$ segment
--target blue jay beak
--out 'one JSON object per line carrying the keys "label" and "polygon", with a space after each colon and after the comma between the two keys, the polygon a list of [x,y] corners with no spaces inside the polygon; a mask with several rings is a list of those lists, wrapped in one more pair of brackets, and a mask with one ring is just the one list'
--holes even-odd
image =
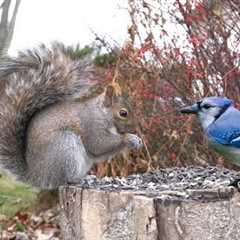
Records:
{"label": "blue jay beak", "polygon": [[180,112],[184,114],[197,114],[199,112],[199,108],[198,104],[192,104],[194,105],[184,107],[180,109]]}

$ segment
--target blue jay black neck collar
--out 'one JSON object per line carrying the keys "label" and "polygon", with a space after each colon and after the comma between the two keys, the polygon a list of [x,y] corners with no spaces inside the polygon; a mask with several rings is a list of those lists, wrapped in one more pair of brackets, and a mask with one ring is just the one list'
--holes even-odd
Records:
{"label": "blue jay black neck collar", "polygon": [[231,106],[226,106],[222,108],[220,109],[222,110],[220,110],[218,115],[215,116],[215,122],[227,109]]}
{"label": "blue jay black neck collar", "polygon": [[201,109],[201,105],[202,101],[197,101],[196,103],[199,110]]}

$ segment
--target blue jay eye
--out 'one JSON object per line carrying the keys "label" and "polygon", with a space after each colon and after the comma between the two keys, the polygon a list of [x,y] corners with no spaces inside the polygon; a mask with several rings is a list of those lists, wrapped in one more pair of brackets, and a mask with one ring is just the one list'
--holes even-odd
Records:
{"label": "blue jay eye", "polygon": [[204,104],[202,107],[206,109],[208,109],[212,106],[208,104]]}

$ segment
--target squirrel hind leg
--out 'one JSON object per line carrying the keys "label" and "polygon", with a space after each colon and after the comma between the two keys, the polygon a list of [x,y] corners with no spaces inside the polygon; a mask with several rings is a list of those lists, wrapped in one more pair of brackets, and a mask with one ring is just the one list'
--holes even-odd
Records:
{"label": "squirrel hind leg", "polygon": [[92,166],[92,162],[87,156],[85,149],[79,136],[70,131],[66,130],[62,130],[55,134],[54,138],[51,139],[46,143],[39,149],[39,144],[37,147],[37,151],[33,151],[29,152],[28,159],[28,163],[35,163],[28,169],[32,169],[28,174],[28,180],[31,184],[44,189],[53,189],[58,187],[61,185],[65,185],[69,183],[78,183],[82,177],[84,177]]}

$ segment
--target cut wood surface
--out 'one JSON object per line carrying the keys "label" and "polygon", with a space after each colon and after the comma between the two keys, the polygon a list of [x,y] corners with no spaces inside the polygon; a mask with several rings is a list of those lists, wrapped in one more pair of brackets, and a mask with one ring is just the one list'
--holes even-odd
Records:
{"label": "cut wood surface", "polygon": [[62,234],[64,239],[79,240],[183,240],[240,240],[240,193],[236,190],[227,186],[230,181],[239,177],[239,173],[223,169],[197,167],[199,168],[183,168],[167,169],[144,174],[134,175],[124,178],[107,178],[99,179],[93,176],[88,176],[77,186],[60,187],[60,206],[61,212],[60,217]]}

